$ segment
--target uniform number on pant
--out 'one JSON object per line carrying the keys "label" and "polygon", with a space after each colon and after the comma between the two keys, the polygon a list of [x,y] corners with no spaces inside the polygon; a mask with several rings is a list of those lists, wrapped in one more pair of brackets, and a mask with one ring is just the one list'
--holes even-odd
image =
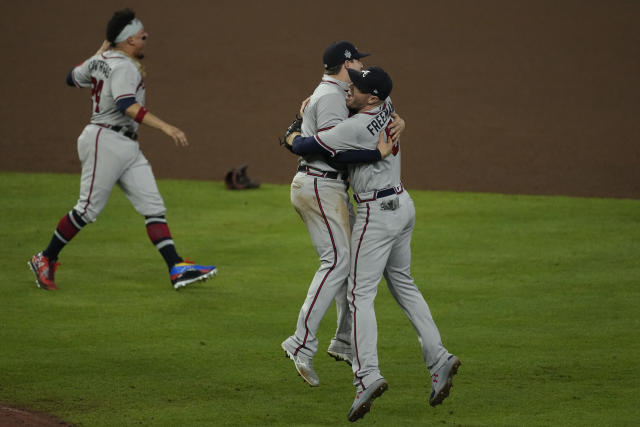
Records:
{"label": "uniform number on pant", "polygon": [[95,106],[95,112],[98,113],[99,111],[99,107],[101,92],[103,87],[104,81],[102,80],[97,80],[93,77],[91,78],[92,90],[91,95],[93,99]]}

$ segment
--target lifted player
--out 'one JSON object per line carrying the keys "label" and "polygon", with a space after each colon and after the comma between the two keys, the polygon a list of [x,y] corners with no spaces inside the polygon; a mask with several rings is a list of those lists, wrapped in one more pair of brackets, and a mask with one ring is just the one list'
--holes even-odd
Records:
{"label": "lifted player", "polygon": [[174,140],[176,145],[187,146],[188,142],[185,134],[179,129],[165,122],[149,112],[144,106],[145,102],[144,69],[139,61],[144,57],[144,49],[148,36],[141,22],[129,8],[115,12],[108,24],[106,31],[106,40],[96,54],[71,70],[67,78],[68,85],[83,88],[90,87],[93,104],[91,120],[78,138],[78,152],[82,167],[80,193],[79,199],[74,208],[60,219],[49,245],[45,250],[33,256],[28,265],[34,273],[38,287],[47,290],[57,289],[54,278],[59,252],[85,225],[94,222],[105,206],[114,185],[118,184],[137,211],[145,217],[147,234],[166,262],[170,273],[170,280],[175,290],[196,281],[206,279],[218,273],[216,267],[199,265],[183,259],[177,254],[165,217],[165,207],[149,163],[140,150],[136,131],[140,123],[159,129]]}
{"label": "lifted player", "polygon": [[[401,184],[401,156],[399,141],[394,144],[391,155],[375,163],[349,165],[349,176],[357,206],[356,220],[351,236],[351,262],[348,293],[353,323],[353,360],[354,384],[357,390],[355,399],[348,413],[348,419],[355,422],[369,411],[372,401],[387,390],[388,385],[379,369],[377,351],[377,328],[374,307],[374,301],[380,279],[384,275],[388,288],[411,322],[418,334],[424,360],[431,374],[432,386],[429,402],[433,406],[440,404],[447,397],[452,386],[452,379],[460,365],[460,360],[445,348],[428,306],[410,274],[411,251],[410,244],[415,221],[415,208],[411,197]],[[379,67],[371,67],[361,71],[349,70],[353,94],[347,105],[358,113],[330,130],[320,132],[310,137],[302,137],[292,133],[286,142],[293,143],[292,151],[299,154],[322,153],[334,155],[345,150],[373,149],[378,144],[381,132],[389,134],[391,108],[385,101],[391,92],[392,82],[387,73]]]}

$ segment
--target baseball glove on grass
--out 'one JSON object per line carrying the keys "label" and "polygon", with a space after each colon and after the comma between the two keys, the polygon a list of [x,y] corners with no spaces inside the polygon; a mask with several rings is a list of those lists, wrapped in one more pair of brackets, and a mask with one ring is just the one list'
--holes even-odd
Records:
{"label": "baseball glove on grass", "polygon": [[246,171],[248,166],[247,165],[243,165],[236,168],[231,169],[225,176],[225,183],[228,189],[233,190],[250,189],[259,188],[260,184],[254,181],[248,176]]}

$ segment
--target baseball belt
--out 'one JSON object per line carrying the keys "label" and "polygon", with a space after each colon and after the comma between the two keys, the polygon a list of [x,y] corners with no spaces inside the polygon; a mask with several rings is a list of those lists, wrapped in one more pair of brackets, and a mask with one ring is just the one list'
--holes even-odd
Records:
{"label": "baseball belt", "polygon": [[303,172],[307,174],[312,176],[333,179],[337,179],[346,180],[346,176],[340,172],[330,171],[324,171],[308,167],[309,166],[299,166],[297,170],[299,172]]}
{"label": "baseball belt", "polygon": [[99,124],[95,124],[103,128],[107,128],[116,132],[120,133],[125,136],[133,140],[137,140],[138,136],[138,134],[134,131],[132,131],[122,126],[117,125]]}
{"label": "baseball belt", "polygon": [[354,200],[358,203],[369,202],[395,194],[401,194],[404,190],[404,189],[401,183],[398,187],[392,187],[381,190],[375,190],[370,192],[357,194],[354,193],[353,196]]}

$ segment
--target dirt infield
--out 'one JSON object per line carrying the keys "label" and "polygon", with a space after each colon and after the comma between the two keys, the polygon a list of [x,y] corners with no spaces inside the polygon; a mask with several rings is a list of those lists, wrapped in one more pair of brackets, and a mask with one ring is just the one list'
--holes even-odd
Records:
{"label": "dirt infield", "polygon": [[[393,100],[408,126],[403,142],[403,181],[408,188],[445,190],[640,198],[640,61],[640,2],[580,0],[546,1],[417,1],[342,3],[339,10],[305,2],[275,1],[172,2],[131,0],[128,4],[137,11],[150,35],[147,57],[147,101],[150,111],[186,130],[192,145],[187,151],[174,147],[168,138],[154,130],[142,129],[141,144],[158,177],[221,180],[229,168],[248,162],[250,176],[262,182],[289,183],[295,170],[295,158],[278,147],[276,139],[290,121],[301,100],[311,92],[321,77],[321,53],[332,40],[350,39],[362,50],[373,53],[366,63],[384,67],[394,79]],[[89,116],[89,93],[66,87],[64,78],[71,67],[92,54],[99,46],[114,4],[73,1],[47,2],[29,0],[8,3],[2,16],[0,52],[7,65],[0,84],[6,100],[1,105],[0,170],[58,172],[79,172],[75,141]]]}
{"label": "dirt infield", "polygon": [[23,409],[15,408],[1,404],[0,405],[0,427],[6,427],[27,426],[34,427],[73,426],[73,425],[52,416]]}

